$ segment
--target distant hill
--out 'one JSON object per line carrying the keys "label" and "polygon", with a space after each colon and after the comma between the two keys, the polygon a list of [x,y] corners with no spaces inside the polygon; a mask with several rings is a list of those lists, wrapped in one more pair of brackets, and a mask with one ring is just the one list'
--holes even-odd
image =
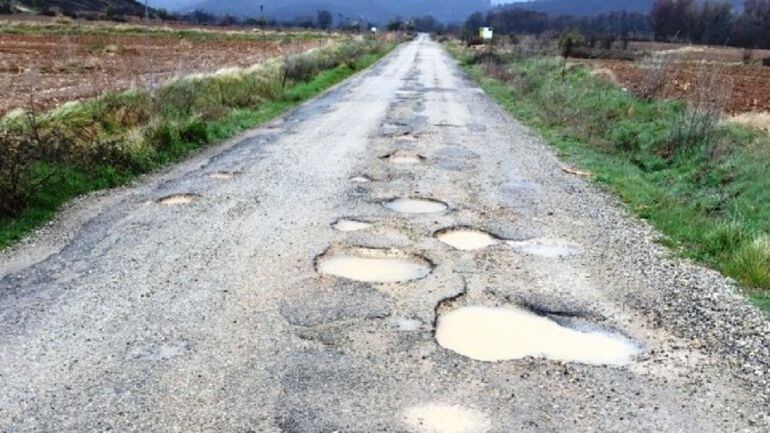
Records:
{"label": "distant hill", "polygon": [[124,15],[143,15],[145,9],[144,5],[134,0],[47,0],[43,1],[37,0],[21,0],[18,2],[34,9],[39,9],[41,4],[48,8],[56,8],[62,11],[73,12],[82,12],[105,13],[110,6],[117,14]]}
{"label": "distant hill", "polygon": [[464,21],[472,12],[489,10],[491,5],[489,0],[228,0],[202,0],[196,6],[209,12],[234,15],[242,17],[254,17],[260,15],[260,4],[264,4],[264,16],[280,20],[289,20],[299,17],[315,16],[318,10],[329,10],[334,16],[335,22],[339,22],[344,18],[383,23],[398,16],[407,17],[431,15],[443,22]]}

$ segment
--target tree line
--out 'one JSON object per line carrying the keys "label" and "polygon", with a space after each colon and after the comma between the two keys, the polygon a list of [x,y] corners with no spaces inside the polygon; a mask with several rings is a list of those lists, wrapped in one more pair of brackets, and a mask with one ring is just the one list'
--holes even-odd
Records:
{"label": "tree line", "polygon": [[556,16],[515,7],[511,8],[495,9],[485,14],[478,12],[471,15],[462,26],[463,33],[467,36],[475,35],[479,27],[491,26],[497,34],[529,34],[560,33],[573,30],[592,37],[611,37],[623,39],[649,40],[735,46],[749,48],[770,48],[770,0],[746,0],[740,12],[736,12],[732,4],[723,1],[673,0],[655,0],[649,14],[621,11],[591,16]]}

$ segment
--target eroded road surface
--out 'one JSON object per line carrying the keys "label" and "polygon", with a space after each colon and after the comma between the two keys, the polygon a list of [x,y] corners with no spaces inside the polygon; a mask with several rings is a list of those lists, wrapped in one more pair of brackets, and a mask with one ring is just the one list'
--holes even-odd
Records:
{"label": "eroded road surface", "polygon": [[568,173],[544,143],[506,114],[469,81],[438,44],[422,37],[397,49],[376,66],[289,115],[126,188],[79,200],[33,239],[2,254],[0,294],[0,432],[449,432],[768,432],[770,326],[759,312],[745,303],[731,283],[717,273],[675,258],[655,242],[658,235],[587,181]]}

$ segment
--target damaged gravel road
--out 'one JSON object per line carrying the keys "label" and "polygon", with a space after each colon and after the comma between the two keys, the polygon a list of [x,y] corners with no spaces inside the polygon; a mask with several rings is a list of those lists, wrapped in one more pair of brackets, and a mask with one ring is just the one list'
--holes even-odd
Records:
{"label": "damaged gravel road", "polygon": [[588,182],[565,171],[546,145],[505,113],[469,81],[438,44],[423,36],[402,46],[372,68],[278,120],[130,186],[77,200],[53,224],[0,256],[0,428],[4,432],[519,432],[769,432],[770,324],[739,295],[733,283],[717,273],[676,258],[655,242],[657,234]]}

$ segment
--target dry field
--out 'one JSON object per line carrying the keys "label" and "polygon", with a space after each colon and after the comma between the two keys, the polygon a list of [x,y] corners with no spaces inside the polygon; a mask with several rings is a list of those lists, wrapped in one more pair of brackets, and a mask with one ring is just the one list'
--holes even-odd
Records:
{"label": "dry field", "polygon": [[[651,53],[665,59],[666,78],[658,96],[666,98],[689,99],[699,92],[699,86],[704,84],[703,74],[718,74],[719,78],[710,82],[723,82],[731,91],[725,110],[731,114],[770,111],[770,67],[761,66],[761,59],[770,57],[770,50],[756,50],[752,52],[752,64],[743,65],[743,50],[736,48],[697,46],[692,46],[658,43],[632,43],[630,48]],[[593,68],[612,71],[612,77],[629,90],[637,92],[644,86],[651,72],[640,61],[604,60],[588,61]]]}
{"label": "dry field", "polygon": [[0,115],[16,107],[27,107],[33,99],[37,108],[50,108],[64,102],[94,96],[104,91],[126,89],[135,86],[152,86],[176,75],[215,71],[226,67],[249,66],[269,58],[300,52],[329,43],[332,37],[309,37],[301,32],[271,33],[262,37],[257,33],[250,35],[246,32],[232,33],[221,28],[199,33],[187,33],[170,29],[145,35],[135,31],[110,31],[103,25],[93,32],[69,24],[70,31],[63,27],[53,29],[41,26],[39,32],[26,28],[22,31],[11,31],[0,26],[0,86],[3,90],[0,100]]}

